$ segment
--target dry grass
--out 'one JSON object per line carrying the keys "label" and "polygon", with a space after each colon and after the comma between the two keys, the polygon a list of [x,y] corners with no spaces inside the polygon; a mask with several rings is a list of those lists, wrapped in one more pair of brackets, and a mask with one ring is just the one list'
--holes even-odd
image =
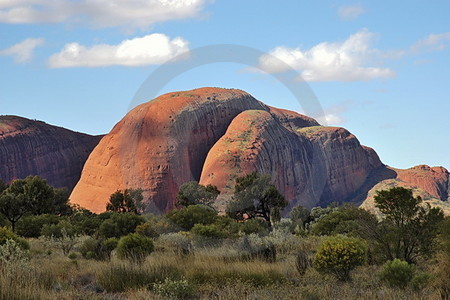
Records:
{"label": "dry grass", "polygon": [[299,275],[295,266],[295,256],[287,251],[274,263],[269,263],[258,260],[239,260],[237,253],[229,252],[234,248],[225,243],[224,247],[213,249],[200,249],[191,255],[182,256],[161,247],[149,256],[145,263],[138,265],[120,261],[114,257],[109,263],[82,259],[71,260],[53,249],[51,254],[47,255],[47,250],[39,240],[31,240],[32,258],[25,265],[12,267],[7,270],[0,268],[0,299],[135,299],[165,299],[152,292],[152,283],[162,281],[167,277],[175,280],[184,278],[195,287],[197,299],[371,299],[439,299],[438,291],[430,287],[417,291],[410,288],[403,290],[386,287],[381,284],[375,275],[380,268],[376,266],[364,266],[356,269],[352,275],[353,281],[344,283],[336,281],[333,277],[324,276],[309,268],[303,277]]}

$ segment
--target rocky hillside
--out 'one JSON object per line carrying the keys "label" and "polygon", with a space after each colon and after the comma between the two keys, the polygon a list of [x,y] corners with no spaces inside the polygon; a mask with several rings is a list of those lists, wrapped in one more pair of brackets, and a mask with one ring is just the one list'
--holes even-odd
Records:
{"label": "rocky hillside", "polygon": [[141,105],[131,111],[103,138],[87,160],[80,179],[71,196],[71,201],[96,212],[103,211],[110,195],[118,189],[131,188],[142,188],[150,211],[161,212],[173,208],[178,187],[185,182],[195,180],[203,184],[215,184],[222,192],[217,203],[219,209],[223,209],[231,194],[235,178],[252,171],[270,174],[278,188],[287,198],[291,207],[300,204],[308,208],[333,202],[363,202],[374,187],[384,180],[401,180],[420,187],[443,200],[447,198],[448,182],[448,172],[444,169],[433,168],[439,175],[420,179],[414,172],[390,169],[382,163],[373,149],[361,145],[355,136],[343,128],[321,126],[315,120],[297,113],[267,106],[243,91],[231,89],[203,88],[190,91],[169,93]]}
{"label": "rocky hillside", "polygon": [[63,128],[50,125],[40,121],[35,121],[15,116],[0,116],[0,179],[6,182],[19,178],[24,178],[29,175],[38,175],[47,180],[49,184],[55,187],[66,187],[71,191],[78,181],[80,177],[83,166],[87,158],[102,137],[100,136],[92,136],[68,130]]}

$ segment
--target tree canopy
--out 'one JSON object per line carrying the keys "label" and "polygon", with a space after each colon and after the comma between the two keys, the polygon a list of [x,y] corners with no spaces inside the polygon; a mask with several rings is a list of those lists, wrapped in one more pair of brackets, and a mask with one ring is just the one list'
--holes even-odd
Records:
{"label": "tree canopy", "polygon": [[414,197],[412,190],[401,187],[394,187],[389,190],[377,191],[375,198],[376,208],[378,208],[382,214],[383,219],[375,230],[366,230],[366,233],[370,235],[377,241],[378,245],[385,254],[386,258],[391,260],[397,258],[405,261],[409,263],[414,263],[418,257],[431,255],[433,251],[440,222],[444,219],[444,214],[440,208],[431,208],[429,204],[423,204],[421,197]]}
{"label": "tree canopy", "polygon": [[270,176],[266,174],[259,174],[255,172],[236,179],[234,198],[228,205],[226,211],[229,216],[235,219],[241,220],[245,218],[251,219],[256,218],[261,218],[267,222],[270,226],[272,220],[272,216],[275,210],[280,210],[286,207],[288,203],[272,182]]}
{"label": "tree canopy", "polygon": [[110,199],[106,206],[106,210],[109,211],[122,213],[129,212],[133,213],[140,214],[145,210],[145,205],[143,204],[143,200],[142,189],[127,189],[123,190],[118,190],[110,196]]}
{"label": "tree canopy", "polygon": [[178,193],[176,197],[178,206],[182,206],[186,207],[192,205],[201,204],[211,206],[217,198],[220,193],[216,186],[210,185],[211,184],[204,186],[195,181],[191,181],[183,184],[180,187]]}

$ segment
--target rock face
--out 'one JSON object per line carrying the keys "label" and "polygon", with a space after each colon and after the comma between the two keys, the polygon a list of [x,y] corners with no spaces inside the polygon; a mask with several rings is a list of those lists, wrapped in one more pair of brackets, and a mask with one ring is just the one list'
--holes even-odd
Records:
{"label": "rock face", "polygon": [[221,200],[226,202],[233,189],[234,179],[253,171],[270,174],[278,188],[283,192],[292,205],[301,204],[310,208],[318,204],[324,204],[334,201],[346,201],[363,185],[372,171],[383,166],[375,152],[360,145],[357,139],[344,129],[322,127],[313,119],[290,111],[269,107],[243,91],[214,88],[204,88],[191,91],[170,93],[137,107],[127,114],[99,144],[86,162],[81,178],[71,196],[71,201],[96,212],[103,211],[110,196],[116,189],[133,188],[142,188],[150,211],[160,212],[173,208],[178,187],[184,182],[196,180],[204,184],[212,183],[222,189]]}
{"label": "rock face", "polygon": [[15,116],[0,116],[0,178],[7,183],[14,179],[23,178],[29,175],[37,175],[46,179],[49,184],[55,187],[66,187],[70,192],[79,180],[84,163],[91,152],[101,138],[101,136],[92,136],[71,131],[63,128],[50,125],[40,121],[35,121]]}
{"label": "rock face", "polygon": [[362,203],[368,196],[370,191],[379,183],[388,180],[405,180],[419,186],[443,199],[448,196],[448,173],[445,169],[433,168],[427,169],[428,175],[421,176],[418,170],[401,171],[386,167],[373,149],[361,145],[355,136],[343,128],[320,126],[315,120],[297,113],[267,106],[243,91],[231,89],[203,88],[190,91],[169,93],[134,108],[100,142],[91,154],[84,167],[81,178],[71,195],[71,201],[95,212],[104,211],[110,195],[118,189],[133,188],[142,188],[148,211],[163,212],[173,208],[177,191],[181,184],[194,180],[204,184],[214,184],[222,191],[216,205],[222,212],[233,191],[235,179],[254,171],[270,174],[276,186],[285,196],[291,207],[299,204],[309,208],[319,205],[325,205],[333,201]]}
{"label": "rock face", "polygon": [[442,167],[431,167],[424,165],[420,165],[412,168],[403,170],[386,167],[386,171],[391,175],[383,180],[380,180],[368,191],[367,196],[361,206],[376,213],[374,198],[377,190],[388,189],[392,187],[403,187],[414,190],[413,191],[414,196],[419,196],[426,202],[432,206],[442,208],[447,215],[450,215],[450,199],[449,195],[450,187],[450,176],[448,170]]}

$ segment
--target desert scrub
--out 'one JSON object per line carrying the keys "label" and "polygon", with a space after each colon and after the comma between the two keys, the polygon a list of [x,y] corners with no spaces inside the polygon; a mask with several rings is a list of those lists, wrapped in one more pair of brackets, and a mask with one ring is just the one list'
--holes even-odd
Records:
{"label": "desert scrub", "polygon": [[156,283],[153,286],[154,292],[158,295],[170,298],[179,299],[190,299],[194,297],[195,293],[195,289],[193,285],[189,283],[186,279],[174,280],[167,278],[162,282]]}
{"label": "desert scrub", "polygon": [[182,275],[181,270],[174,266],[161,264],[157,265],[144,264],[140,265],[123,263],[111,263],[106,265],[99,273],[97,276],[97,280],[101,287],[105,289],[108,292],[124,292],[131,289],[136,289],[144,287],[147,288],[151,288],[154,283],[163,281],[167,278],[175,280],[180,279]]}
{"label": "desert scrub", "polygon": [[320,272],[333,274],[341,281],[346,281],[350,280],[350,271],[356,267],[364,264],[366,260],[367,247],[366,242],[360,239],[341,236],[328,237],[323,241],[314,257],[314,267]]}
{"label": "desert scrub", "polygon": [[138,263],[142,263],[148,255],[154,251],[154,245],[152,239],[138,234],[129,234],[129,235],[122,237],[119,241],[117,245],[117,254],[120,259],[126,259],[133,262]]}
{"label": "desert scrub", "polygon": [[[408,263],[399,259],[394,259],[394,260],[386,262],[383,266],[382,270],[379,274],[380,279],[385,282],[392,287],[404,288],[410,283],[414,276],[415,270],[415,266]],[[420,281],[419,277],[417,280]]]}

